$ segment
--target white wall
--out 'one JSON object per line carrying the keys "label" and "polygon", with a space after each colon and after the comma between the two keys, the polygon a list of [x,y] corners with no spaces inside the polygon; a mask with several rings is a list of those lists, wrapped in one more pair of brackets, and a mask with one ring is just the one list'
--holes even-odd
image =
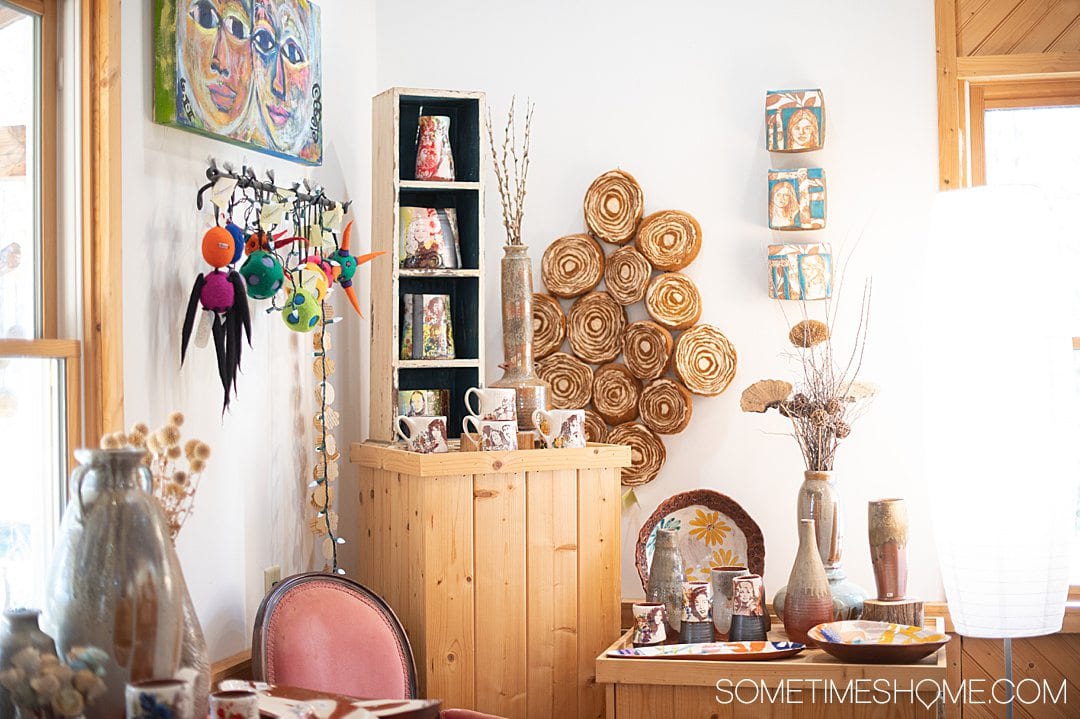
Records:
{"label": "white wall", "polygon": [[[558,236],[583,230],[581,199],[590,181],[603,171],[621,166],[643,183],[647,211],[678,207],[695,214],[704,229],[704,247],[687,273],[697,281],[705,301],[702,321],[717,325],[732,339],[739,353],[739,371],[731,388],[722,397],[697,399],[690,429],[666,440],[669,460],[657,480],[637,491],[641,504],[623,515],[623,594],[643,594],[632,565],[632,547],[641,523],[666,496],[700,486],[724,492],[743,505],[763,528],[767,551],[766,585],[770,596],[786,581],[796,546],[795,499],[803,468],[795,445],[780,418],[741,414],[738,393],[757,378],[790,377],[795,367],[784,357],[787,326],[779,306],[766,297],[765,245],[776,238],[766,225],[766,172],[769,167],[794,167],[803,162],[826,167],[829,185],[828,229],[785,239],[826,239],[846,253],[859,246],[848,268],[841,313],[857,306],[863,277],[874,274],[872,334],[863,373],[885,390],[842,448],[838,459],[847,525],[845,563],[853,579],[873,590],[866,536],[866,501],[883,496],[907,496],[911,513],[910,590],[930,600],[941,597],[917,437],[920,396],[912,311],[917,302],[914,274],[930,196],[937,188],[933,3],[929,0],[741,3],[626,1],[523,3],[472,0],[452,3],[417,0],[408,3],[380,2],[377,7],[377,85],[486,90],[495,118],[502,116],[514,92],[537,102],[524,233],[537,269],[543,248]],[[770,155],[764,148],[764,94],[767,89],[823,87],[828,117],[825,150],[805,156]],[[495,191],[487,197],[488,267],[498,268],[502,230]],[[501,355],[497,309],[490,309],[487,342],[489,376],[497,377]],[[486,281],[488,308],[498,308],[497,274]]]}
{"label": "white wall", "polygon": [[[311,339],[286,330],[278,317],[253,308],[253,348],[246,350],[237,395],[228,414],[221,416],[221,394],[212,349],[192,349],[182,370],[179,364],[179,332],[194,276],[205,269],[197,244],[213,216],[195,209],[195,191],[204,182],[207,157],[274,170],[281,183],[308,177],[324,185],[332,196],[356,201],[357,249],[368,247],[370,192],[370,97],[374,91],[374,0],[322,0],[325,146],[323,167],[313,169],[152,123],[152,2],[124,3],[122,23],[123,188],[124,260],[125,415],[127,422],[146,421],[155,427],[175,408],[187,414],[184,435],[205,439],[214,451],[196,500],[196,509],[178,540],[179,554],[214,660],[248,647],[254,614],[263,593],[262,568],[278,563],[285,575],[323,566],[305,524],[310,512],[305,500],[313,459]],[[345,424],[339,438],[342,447],[357,432],[358,406],[366,407],[366,374],[355,367],[345,367],[333,378]],[[354,320],[337,325],[334,338],[339,365],[348,365],[340,348],[367,346]],[[365,270],[358,285],[367,304]],[[342,296],[337,302],[340,312],[351,312]]]}

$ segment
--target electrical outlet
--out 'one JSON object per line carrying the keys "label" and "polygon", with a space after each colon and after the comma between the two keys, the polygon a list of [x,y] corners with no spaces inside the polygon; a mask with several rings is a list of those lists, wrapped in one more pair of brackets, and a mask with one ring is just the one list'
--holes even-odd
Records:
{"label": "electrical outlet", "polygon": [[264,595],[270,592],[274,585],[281,581],[281,569],[279,565],[274,565],[264,569]]}

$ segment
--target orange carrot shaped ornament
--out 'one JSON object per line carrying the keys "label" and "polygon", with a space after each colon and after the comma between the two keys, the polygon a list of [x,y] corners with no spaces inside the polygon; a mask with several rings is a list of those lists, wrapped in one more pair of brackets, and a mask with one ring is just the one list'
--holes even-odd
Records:
{"label": "orange carrot shaped ornament", "polygon": [[354,283],[354,276],[358,267],[385,253],[382,251],[369,253],[358,257],[350,253],[351,228],[354,222],[350,221],[343,231],[341,246],[330,258],[342,268],[338,277],[338,282],[346,294],[352,306],[359,316],[363,317],[355,292]]}

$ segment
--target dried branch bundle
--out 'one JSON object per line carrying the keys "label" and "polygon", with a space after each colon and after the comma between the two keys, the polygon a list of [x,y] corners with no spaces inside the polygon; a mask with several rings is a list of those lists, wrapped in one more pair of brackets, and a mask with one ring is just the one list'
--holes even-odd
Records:
{"label": "dried branch bundle", "polygon": [[517,140],[517,124],[515,115],[516,97],[513,97],[508,113],[506,125],[503,132],[503,141],[499,147],[495,144],[492,118],[489,107],[486,123],[494,168],[502,207],[502,217],[508,245],[522,245],[521,230],[526,192],[526,184],[529,165],[529,151],[531,128],[531,120],[535,105],[527,100],[523,131],[523,141],[519,148]]}

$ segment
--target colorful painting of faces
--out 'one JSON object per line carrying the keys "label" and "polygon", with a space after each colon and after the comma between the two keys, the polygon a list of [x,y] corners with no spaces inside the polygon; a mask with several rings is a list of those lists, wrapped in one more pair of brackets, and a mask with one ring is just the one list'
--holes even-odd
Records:
{"label": "colorful painting of faces", "polygon": [[155,72],[154,104],[155,122],[189,130],[305,164],[317,165],[322,163],[321,40],[319,7],[308,0],[155,0]]}
{"label": "colorful painting of faces", "polygon": [[820,168],[801,168],[789,170],[768,170],[768,188],[769,228],[775,230],[808,230],[824,228],[826,217],[826,190],[825,171]]}
{"label": "colorful painting of faces", "polygon": [[766,142],[768,151],[777,152],[801,152],[817,150],[823,147],[825,130],[824,101],[822,91],[817,89],[804,90],[768,91],[766,97]]}

